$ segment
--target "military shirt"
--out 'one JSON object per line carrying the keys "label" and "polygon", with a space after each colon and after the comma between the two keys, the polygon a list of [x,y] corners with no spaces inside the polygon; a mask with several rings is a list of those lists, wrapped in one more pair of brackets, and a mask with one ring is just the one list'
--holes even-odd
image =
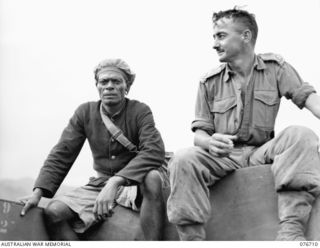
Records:
{"label": "military shirt", "polygon": [[101,101],[85,103],[79,106],[70,120],[67,126],[64,130],[58,143],[53,148],[45,161],[34,186],[43,189],[46,197],[52,197],[60,185],[75,161],[86,139],[87,139],[92,152],[93,160],[93,169],[98,172],[100,176],[109,177],[116,175],[121,176],[135,184],[139,184],[143,181],[145,176],[149,171],[160,167],[164,160],[165,155],[163,142],[159,132],[156,128],[151,110],[146,104],[133,100],[126,99],[125,105],[119,113],[111,117],[111,120],[122,130],[124,134],[138,149],[138,153],[129,151],[122,145],[117,140],[113,139],[103,123],[100,113],[100,109]]}
{"label": "military shirt", "polygon": [[[258,146],[263,144],[274,137],[274,129],[275,121],[280,105],[280,100],[282,96],[292,100],[299,108],[303,108],[306,100],[311,93],[315,92],[315,89],[309,84],[303,81],[295,69],[280,56],[272,53],[256,55],[250,80],[245,88],[241,90],[241,84],[235,80],[235,74],[227,64],[223,64],[207,73],[200,81],[196,103],[195,115],[195,119],[192,123],[192,130],[202,129],[210,135],[214,133],[218,133],[234,135],[238,136],[236,143]],[[244,92],[244,102],[241,97],[241,92]]]}

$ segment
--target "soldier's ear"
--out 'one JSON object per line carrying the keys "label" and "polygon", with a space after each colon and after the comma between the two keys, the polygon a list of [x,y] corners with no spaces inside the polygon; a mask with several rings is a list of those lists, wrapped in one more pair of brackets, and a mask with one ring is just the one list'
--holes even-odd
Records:
{"label": "soldier's ear", "polygon": [[250,43],[252,39],[252,32],[248,29],[247,29],[243,31],[242,35],[242,39],[246,42]]}

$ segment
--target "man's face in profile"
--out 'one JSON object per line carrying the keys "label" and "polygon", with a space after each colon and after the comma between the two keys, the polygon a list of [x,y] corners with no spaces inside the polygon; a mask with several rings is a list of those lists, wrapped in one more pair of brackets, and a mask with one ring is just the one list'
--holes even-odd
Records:
{"label": "man's face in profile", "polygon": [[214,44],[213,48],[216,50],[219,57],[219,62],[231,62],[243,51],[243,47],[244,43],[242,33],[241,31],[243,27],[240,23],[234,22],[232,18],[222,18],[217,21],[214,24],[213,32]]}

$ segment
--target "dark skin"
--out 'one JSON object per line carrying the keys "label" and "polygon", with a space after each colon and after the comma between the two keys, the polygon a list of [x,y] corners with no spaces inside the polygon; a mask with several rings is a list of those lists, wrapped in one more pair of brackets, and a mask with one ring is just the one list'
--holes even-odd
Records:
{"label": "dark skin", "polygon": [[[97,87],[99,94],[101,101],[102,99],[103,108],[111,115],[119,111],[124,103],[125,99],[125,95],[127,91],[127,87],[126,82],[123,76],[119,73],[111,71],[107,71],[98,75]],[[115,198],[118,187],[124,185],[126,181],[124,178],[118,176],[114,176],[110,178],[105,186],[99,194],[96,200],[94,207],[93,212],[95,216],[98,220],[104,219],[111,216]],[[21,200],[26,204],[22,210],[21,215],[25,215],[30,208],[37,206],[43,194],[41,188],[36,188],[31,196]]]}
{"label": "dark skin", "polygon": [[[159,173],[154,170],[147,174],[143,183],[139,186],[143,197],[140,214],[141,227],[143,231],[146,240],[161,240],[165,216],[165,204],[162,197],[161,180]],[[118,112],[122,107],[125,101],[125,96],[128,91],[127,85],[125,79],[122,74],[114,71],[104,71],[98,75],[98,80],[96,86],[105,111],[108,115],[112,115]],[[44,212],[46,220],[47,229],[52,240],[78,240],[78,236],[69,225],[69,221],[77,217],[77,214],[70,209],[66,204],[58,201],[52,201],[47,207]],[[126,179],[119,176],[114,176],[109,179],[104,187],[98,195],[94,204],[93,213],[97,220],[105,220],[112,217],[116,194],[120,186],[125,185]],[[22,217],[32,208],[37,206],[43,194],[42,189],[36,188],[31,196],[26,197],[20,200],[25,204],[21,212]]]}

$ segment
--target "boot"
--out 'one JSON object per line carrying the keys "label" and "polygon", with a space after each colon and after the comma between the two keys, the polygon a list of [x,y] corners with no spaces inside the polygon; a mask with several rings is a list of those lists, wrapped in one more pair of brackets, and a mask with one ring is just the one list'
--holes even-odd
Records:
{"label": "boot", "polygon": [[206,234],[204,224],[191,224],[189,225],[177,225],[176,227],[181,241],[201,241],[205,240],[206,236]]}
{"label": "boot", "polygon": [[315,199],[311,194],[305,191],[282,191],[278,193],[278,207],[280,223],[280,228],[276,240],[281,241],[301,241],[306,240],[305,237],[306,226],[308,223],[313,203]]}

